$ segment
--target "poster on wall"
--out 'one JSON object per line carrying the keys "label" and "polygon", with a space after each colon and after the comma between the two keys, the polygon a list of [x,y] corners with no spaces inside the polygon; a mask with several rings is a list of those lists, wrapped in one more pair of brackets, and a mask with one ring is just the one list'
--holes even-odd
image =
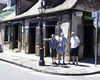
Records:
{"label": "poster on wall", "polygon": [[57,28],[56,31],[56,39],[59,40],[61,32],[62,33],[64,33],[64,35],[67,39],[68,38],[69,32],[70,23],[69,22],[65,22],[60,25],[62,26],[57,26],[61,28]]}
{"label": "poster on wall", "polygon": [[64,34],[67,39],[69,32],[68,34],[69,30],[70,24],[69,22],[66,22],[61,25],[62,33],[64,33]]}

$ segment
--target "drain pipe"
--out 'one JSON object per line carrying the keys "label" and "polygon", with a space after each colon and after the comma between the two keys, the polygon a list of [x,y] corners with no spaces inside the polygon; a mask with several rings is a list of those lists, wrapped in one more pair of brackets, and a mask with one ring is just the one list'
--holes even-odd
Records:
{"label": "drain pipe", "polygon": [[97,64],[97,60],[98,50],[98,33],[99,21],[99,12],[97,12],[97,20],[96,33],[96,43],[95,56],[95,68]]}

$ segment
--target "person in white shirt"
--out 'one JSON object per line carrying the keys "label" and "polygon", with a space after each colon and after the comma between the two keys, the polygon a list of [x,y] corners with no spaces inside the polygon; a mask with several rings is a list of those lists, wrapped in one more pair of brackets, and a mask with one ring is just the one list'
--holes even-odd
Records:
{"label": "person in white shirt", "polygon": [[73,61],[74,66],[75,64],[75,58],[76,60],[76,65],[78,65],[78,63],[79,57],[78,59],[79,50],[80,40],[79,39],[75,34],[75,32],[72,32],[71,35],[72,36],[70,40],[71,46],[71,54]]}

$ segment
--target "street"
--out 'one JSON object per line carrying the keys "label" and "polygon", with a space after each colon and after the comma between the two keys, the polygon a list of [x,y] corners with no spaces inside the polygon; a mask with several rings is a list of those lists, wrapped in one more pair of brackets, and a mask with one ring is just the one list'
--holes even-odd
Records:
{"label": "street", "polygon": [[0,61],[0,80],[56,80],[54,79],[59,80],[92,80],[90,79],[95,80],[100,80],[99,77],[100,79],[100,74],[93,75],[83,76],[65,76],[55,75],[47,74],[36,72],[35,71],[20,67],[12,64]]}

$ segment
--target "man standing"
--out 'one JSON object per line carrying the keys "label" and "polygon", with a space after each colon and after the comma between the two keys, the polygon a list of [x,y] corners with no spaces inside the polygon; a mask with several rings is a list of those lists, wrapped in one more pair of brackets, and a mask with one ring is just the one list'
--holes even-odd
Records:
{"label": "man standing", "polygon": [[65,59],[66,47],[68,43],[68,40],[65,38],[63,33],[61,33],[61,38],[60,36],[58,43],[59,41],[58,46],[58,64],[60,64],[60,61],[62,55],[63,57],[63,64],[65,64]]}
{"label": "man standing", "polygon": [[78,65],[78,63],[79,57],[78,59],[79,50],[80,40],[79,39],[75,34],[75,32],[72,32],[71,35],[72,36],[70,41],[71,45],[71,54],[73,61],[74,66],[75,64],[75,58],[76,60],[76,65]]}
{"label": "man standing", "polygon": [[53,38],[45,39],[44,40],[49,42],[50,50],[50,52],[52,60],[52,64],[56,64],[56,59],[57,53],[56,48],[57,50],[57,40],[55,39],[55,35],[53,34],[50,36]]}

